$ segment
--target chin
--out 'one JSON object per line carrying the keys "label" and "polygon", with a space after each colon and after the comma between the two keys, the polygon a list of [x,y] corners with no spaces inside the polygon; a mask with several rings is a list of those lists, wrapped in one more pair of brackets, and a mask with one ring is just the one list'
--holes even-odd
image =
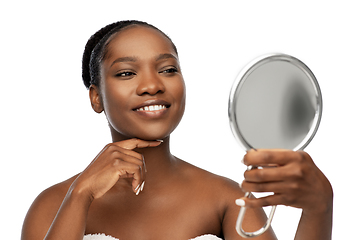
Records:
{"label": "chin", "polygon": [[170,135],[170,133],[164,134],[158,134],[160,133],[154,134],[155,133],[151,134],[140,134],[136,136],[134,136],[134,138],[143,139],[141,140],[151,141],[162,140],[169,137]]}
{"label": "chin", "polygon": [[[165,129],[164,127],[160,128],[154,128],[148,127],[147,129],[143,129],[137,128],[139,130],[134,132],[133,131],[129,132],[130,131],[116,131],[114,128],[112,132],[113,139],[121,139],[125,140],[126,139],[130,139],[135,138],[150,141],[162,140],[169,137],[171,133],[170,129]],[[135,128],[131,128],[129,129],[133,129]]]}
{"label": "chin", "polygon": [[154,124],[144,124],[140,127],[139,124],[136,132],[134,132],[134,136],[137,138],[149,141],[156,140],[161,140],[169,137],[171,133],[175,130],[180,121],[173,121],[172,123],[160,122],[158,122]]}
{"label": "chin", "polygon": [[[110,124],[110,128],[113,136],[117,139],[127,139],[136,138],[148,141],[161,140],[169,137],[170,135],[176,128],[180,122],[181,117],[180,119],[175,119],[179,121],[168,122],[164,121],[148,122],[138,122],[135,124],[131,124],[119,126],[115,126]],[[116,137],[117,134],[120,137]]]}

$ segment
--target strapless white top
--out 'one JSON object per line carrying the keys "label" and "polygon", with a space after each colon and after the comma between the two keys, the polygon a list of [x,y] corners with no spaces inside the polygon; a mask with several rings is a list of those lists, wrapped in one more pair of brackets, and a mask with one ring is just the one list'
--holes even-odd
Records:
{"label": "strapless white top", "polygon": [[[120,240],[118,239],[108,235],[102,234],[89,234],[84,236],[83,240]],[[189,239],[190,240],[221,240],[221,239],[214,235],[208,234],[204,235],[202,235],[195,238]]]}

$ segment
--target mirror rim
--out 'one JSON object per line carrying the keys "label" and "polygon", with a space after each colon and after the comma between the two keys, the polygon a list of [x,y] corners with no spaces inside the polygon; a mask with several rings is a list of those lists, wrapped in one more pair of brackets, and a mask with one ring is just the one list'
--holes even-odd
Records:
{"label": "mirror rim", "polygon": [[235,111],[238,97],[238,93],[249,75],[260,66],[266,63],[273,61],[285,61],[295,65],[303,71],[306,75],[308,80],[312,83],[316,96],[316,109],[313,123],[309,131],[302,141],[295,147],[292,150],[296,151],[304,149],[311,141],[314,137],[319,127],[322,115],[323,104],[322,100],[322,96],[319,84],[315,76],[310,69],[303,62],[296,58],[292,56],[286,54],[280,53],[274,53],[261,56],[255,59],[249,63],[240,71],[235,80],[233,84],[230,92],[228,108],[228,113],[230,124],[231,129],[234,136],[237,141],[246,151],[250,149],[254,148],[242,135],[236,120],[236,116]]}

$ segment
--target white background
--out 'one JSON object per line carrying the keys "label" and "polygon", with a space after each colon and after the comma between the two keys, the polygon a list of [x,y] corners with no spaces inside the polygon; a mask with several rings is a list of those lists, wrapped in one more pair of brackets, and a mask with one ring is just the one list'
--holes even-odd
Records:
{"label": "white background", "polygon": [[[317,77],[322,90],[324,106],[322,122],[315,138],[306,149],[331,182],[335,193],[333,239],[355,239],[359,214],[359,162],[358,149],[360,129],[359,124],[360,37],[359,30],[360,21],[359,6],[355,1],[211,1],[119,1],[9,1],[0,4],[0,53],[1,87],[0,96],[1,122],[0,126],[1,180],[0,217],[1,239],[19,239],[23,220],[32,201],[43,190],[82,171],[95,156],[111,140],[105,117],[93,112],[89,103],[87,89],[82,85],[81,72],[81,61],[83,49],[88,38],[106,24],[125,19],[134,19],[146,21],[158,27],[170,36],[178,48],[183,72],[187,87],[187,108],[182,122],[172,136],[172,150],[173,154],[195,165],[241,182],[245,168],[240,162],[244,152],[236,143],[229,128],[227,113],[228,96],[233,80],[244,65],[264,53],[280,52],[294,55],[308,65]],[[279,239],[292,239],[295,233],[300,214],[300,210],[279,206],[272,225]]]}

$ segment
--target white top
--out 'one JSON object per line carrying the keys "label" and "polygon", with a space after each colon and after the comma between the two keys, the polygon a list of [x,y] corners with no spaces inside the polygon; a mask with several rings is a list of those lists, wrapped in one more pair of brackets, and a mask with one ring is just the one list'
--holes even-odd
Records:
{"label": "white top", "polygon": [[[102,233],[103,234],[89,234],[84,236],[83,240],[120,240],[111,236],[106,235]],[[195,238],[189,239],[190,240],[221,240],[221,239],[214,235],[208,234],[204,235],[202,235]]]}

